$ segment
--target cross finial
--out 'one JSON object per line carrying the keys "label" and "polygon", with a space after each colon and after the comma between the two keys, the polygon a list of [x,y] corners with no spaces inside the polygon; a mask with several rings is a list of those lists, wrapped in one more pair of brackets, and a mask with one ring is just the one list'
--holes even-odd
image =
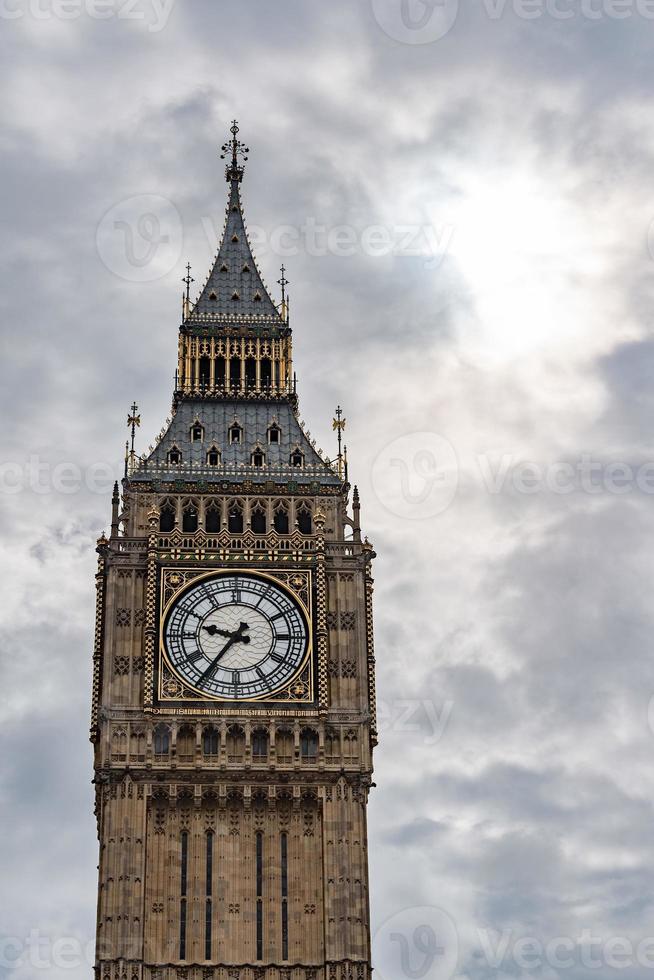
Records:
{"label": "cross finial", "polygon": [[130,408],[130,415],[128,415],[127,424],[131,429],[131,448],[128,455],[126,443],[126,476],[128,468],[128,457],[129,459],[129,469],[133,471],[135,463],[135,436],[136,428],[140,427],[141,419],[138,413],[138,406],[135,401]]}
{"label": "cross finial", "polygon": [[190,285],[195,282],[194,278],[190,276],[191,268],[190,263],[187,263],[186,270],[187,274],[183,279],[182,277],[182,282],[186,284],[186,301],[188,305],[190,298]]}
{"label": "cross finial", "polygon": [[226,178],[228,182],[235,181],[242,181],[244,170],[243,164],[239,164],[239,154],[242,158],[244,162],[248,160],[249,148],[237,139],[239,128],[237,121],[233,120],[230,130],[233,138],[222,146],[221,159],[225,159],[231,152],[231,163],[226,164]]}
{"label": "cross finial", "polygon": [[339,478],[343,479],[344,471],[344,457],[342,449],[342,433],[346,426],[346,420],[343,416],[343,410],[339,404],[335,412],[335,417],[333,420],[333,430],[337,431],[338,445],[338,472]]}
{"label": "cross finial", "polygon": [[288,303],[286,291],[286,287],[289,285],[289,281],[285,278],[285,267],[282,263],[281,270],[281,277],[278,283],[281,288],[281,314],[282,318],[286,323],[288,320]]}

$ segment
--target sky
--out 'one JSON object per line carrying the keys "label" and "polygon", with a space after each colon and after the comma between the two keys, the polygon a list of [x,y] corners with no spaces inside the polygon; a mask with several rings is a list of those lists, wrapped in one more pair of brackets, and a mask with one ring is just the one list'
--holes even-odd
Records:
{"label": "sky", "polygon": [[144,452],[169,415],[185,265],[190,261],[197,288],[207,274],[223,220],[226,190],[219,152],[234,116],[251,151],[243,187],[245,212],[261,268],[271,289],[287,266],[302,417],[327,454],[335,453],[331,422],[336,404],[344,406],[351,479],[360,486],[363,528],[374,544],[380,743],[369,813],[373,955],[380,980],[646,979],[654,975],[654,659],[651,652],[654,461],[652,438],[654,227],[654,5],[648,0],[337,0],[103,0],[0,0],[2,331],[0,494],[0,734],[0,975],[18,980],[88,978],[94,928],[97,861],[88,733],[96,538],[109,524],[111,483],[121,472],[127,410],[135,398],[143,418],[137,445]]}

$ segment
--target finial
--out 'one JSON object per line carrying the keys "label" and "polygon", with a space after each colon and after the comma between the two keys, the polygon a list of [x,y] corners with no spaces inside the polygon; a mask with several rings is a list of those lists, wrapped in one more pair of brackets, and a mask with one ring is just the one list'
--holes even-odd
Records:
{"label": "finial", "polygon": [[226,178],[227,182],[236,181],[241,182],[244,174],[244,166],[237,161],[240,154],[244,162],[248,160],[249,148],[237,139],[237,135],[239,131],[239,127],[236,120],[233,120],[230,130],[233,138],[222,146],[221,159],[226,159],[231,152],[231,163],[226,164]]}
{"label": "finial", "polygon": [[344,473],[344,457],[342,449],[342,433],[346,425],[346,420],[343,416],[343,411],[340,405],[338,405],[335,413],[335,417],[333,420],[333,430],[337,431],[338,445],[338,475],[340,479],[343,479]]}
{"label": "finial", "polygon": [[286,287],[289,283],[285,276],[285,267],[282,263],[281,270],[281,277],[278,283],[281,288],[281,317],[284,322],[288,322],[288,304],[287,300]]}
{"label": "finial", "polygon": [[[128,468],[133,473],[135,466],[135,432],[137,427],[140,427],[141,419],[138,413],[138,405],[134,402],[130,410],[131,414],[128,416],[127,423],[128,427],[131,426],[131,446],[128,457],[126,452],[126,476]],[[127,458],[129,458],[129,468],[127,464]]]}
{"label": "finial", "polygon": [[186,270],[187,275],[180,280],[186,285],[184,309],[184,316],[187,317],[190,313],[190,285],[195,282],[194,278],[190,276],[191,268],[190,263],[187,263]]}

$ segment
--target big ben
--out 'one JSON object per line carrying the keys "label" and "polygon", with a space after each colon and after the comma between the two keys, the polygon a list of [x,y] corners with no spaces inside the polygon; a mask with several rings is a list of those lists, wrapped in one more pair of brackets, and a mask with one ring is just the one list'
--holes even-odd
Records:
{"label": "big ben", "polygon": [[[129,450],[123,484],[114,488],[110,537],[99,538],[91,732],[94,748],[99,860],[96,977],[104,980],[371,980],[366,811],[376,741],[371,567],[374,551],[361,532],[358,492],[351,488],[341,442],[343,418],[337,411],[338,456],[329,461],[316,447],[299,415],[285,274],[282,269],[280,304],[265,286],[248,240],[241,199],[246,153],[234,122],[224,152],[228,193],[224,231],[215,262],[196,299],[187,273],[171,416],[147,454]],[[139,421],[136,404],[129,419],[133,432]]]}

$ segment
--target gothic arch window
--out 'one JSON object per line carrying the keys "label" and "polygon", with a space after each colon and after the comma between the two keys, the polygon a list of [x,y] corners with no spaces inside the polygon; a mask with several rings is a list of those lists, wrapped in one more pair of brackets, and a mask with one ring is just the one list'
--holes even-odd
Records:
{"label": "gothic arch window", "polygon": [[213,467],[220,465],[221,461],[221,454],[219,449],[213,444],[208,451],[206,457],[207,465]]}
{"label": "gothic arch window", "polygon": [[221,514],[219,504],[213,503],[208,506],[205,515],[205,529],[207,532],[212,534],[219,533],[221,529]]}
{"label": "gothic arch window", "polygon": [[231,763],[242,763],[244,760],[245,746],[245,733],[243,728],[238,725],[233,725],[228,728],[226,740],[227,756],[227,761]]}
{"label": "gothic arch window", "polygon": [[112,735],[112,741],[111,752],[113,761],[127,761],[127,733],[124,729],[120,728],[114,731]]}
{"label": "gothic arch window", "polygon": [[240,357],[232,357],[230,361],[230,380],[232,389],[237,390],[240,388],[241,380],[241,361]]}
{"label": "gothic arch window", "polygon": [[276,761],[282,765],[290,765],[293,761],[293,753],[294,747],[293,734],[290,729],[284,727],[277,730],[275,740],[275,749]]}
{"label": "gothic arch window", "polygon": [[262,358],[260,362],[260,374],[262,387],[267,388],[271,386],[272,378],[272,363],[270,358]]}
{"label": "gothic arch window", "polygon": [[228,266],[224,261],[221,266],[220,271],[223,273],[225,273],[229,271]]}
{"label": "gothic arch window", "polygon": [[172,465],[177,465],[181,464],[182,460],[182,456],[181,452],[177,446],[173,446],[168,453],[168,463]]}
{"label": "gothic arch window", "polygon": [[237,502],[232,502],[229,507],[228,516],[228,531],[233,534],[238,534],[242,533],[244,528],[243,513],[243,508],[241,504]]}
{"label": "gothic arch window", "polygon": [[144,762],[146,757],[146,736],[144,731],[138,729],[131,732],[130,741],[130,756],[133,761],[140,762]]}
{"label": "gothic arch window", "polygon": [[212,302],[216,302],[217,300],[217,295],[215,291],[212,291],[209,296],[209,300]]}
{"label": "gothic arch window", "polygon": [[267,523],[265,506],[258,500],[253,506],[251,510],[251,515],[250,524],[252,532],[256,534],[265,534],[267,530]]}
{"label": "gothic arch window", "polygon": [[249,356],[245,361],[245,374],[246,386],[248,389],[252,389],[256,387],[256,360]]}
{"label": "gothic arch window", "polygon": [[315,730],[308,728],[304,728],[301,733],[300,740],[300,753],[302,762],[309,763],[316,762],[318,755],[318,734]]}
{"label": "gothic arch window", "polygon": [[288,505],[282,501],[280,501],[275,505],[274,512],[274,529],[279,534],[289,534],[289,514]]}
{"label": "gothic arch window", "polygon": [[268,430],[268,443],[278,445],[281,440],[281,430],[277,423],[272,423]]}
{"label": "gothic arch window", "polygon": [[190,502],[185,505],[183,513],[182,530],[187,533],[195,533],[198,529],[198,507],[192,502]]}
{"label": "gothic arch window", "polygon": [[252,452],[251,457],[251,465],[258,468],[263,467],[265,460],[265,454],[262,449],[258,448]]}
{"label": "gothic arch window", "polygon": [[243,430],[241,426],[236,422],[230,427],[228,435],[229,435],[229,445],[235,445],[242,443]]}
{"label": "gothic arch window", "polygon": [[153,748],[155,757],[161,757],[168,756],[170,749],[170,728],[161,722],[154,730],[153,735]]}
{"label": "gothic arch window", "polygon": [[325,736],[325,754],[328,762],[334,762],[339,760],[340,756],[340,739],[339,732],[335,729],[327,729]]}
{"label": "gothic arch window", "polygon": [[193,425],[191,429],[191,441],[195,443],[196,442],[201,442],[204,440],[204,436],[205,432],[204,428],[200,422],[196,421]]}
{"label": "gothic arch window", "polygon": [[207,356],[201,356],[199,363],[199,378],[201,386],[206,387],[210,384],[211,359]]}
{"label": "gothic arch window", "polygon": [[246,263],[245,263],[242,269],[242,272],[246,274],[250,273],[251,270],[249,265]]}
{"label": "gothic arch window", "polygon": [[220,356],[215,359],[215,384],[221,387],[225,385],[225,366],[226,362],[224,357]]}
{"label": "gothic arch window", "polygon": [[290,456],[290,464],[292,467],[303,468],[304,466],[304,460],[305,458],[303,452],[298,448],[293,450]]}
{"label": "gothic arch window", "polygon": [[267,730],[263,728],[256,729],[252,734],[251,744],[253,761],[257,761],[261,762],[267,760],[268,756],[269,738]]}
{"label": "gothic arch window", "polygon": [[159,525],[160,531],[166,533],[172,532],[175,528],[175,523],[176,515],[174,506],[168,501],[162,505],[160,512]]}
{"label": "gothic arch window", "polygon": [[202,741],[203,749],[203,754],[208,757],[214,757],[218,756],[219,752],[220,739],[218,730],[212,726],[206,726],[203,731]]}
{"label": "gothic arch window", "polygon": [[310,505],[306,503],[301,503],[297,510],[297,523],[298,529],[302,534],[309,535],[312,533],[312,517]]}
{"label": "gothic arch window", "polygon": [[344,757],[350,761],[354,760],[358,757],[357,734],[355,730],[349,730],[345,733],[344,740]]}
{"label": "gothic arch window", "polygon": [[240,296],[238,292],[236,290],[232,295],[232,301],[236,301],[235,302],[240,300]]}
{"label": "gothic arch window", "polygon": [[178,759],[182,762],[190,762],[194,761],[195,755],[195,729],[190,725],[184,725],[180,727],[177,736],[177,741],[176,746]]}

